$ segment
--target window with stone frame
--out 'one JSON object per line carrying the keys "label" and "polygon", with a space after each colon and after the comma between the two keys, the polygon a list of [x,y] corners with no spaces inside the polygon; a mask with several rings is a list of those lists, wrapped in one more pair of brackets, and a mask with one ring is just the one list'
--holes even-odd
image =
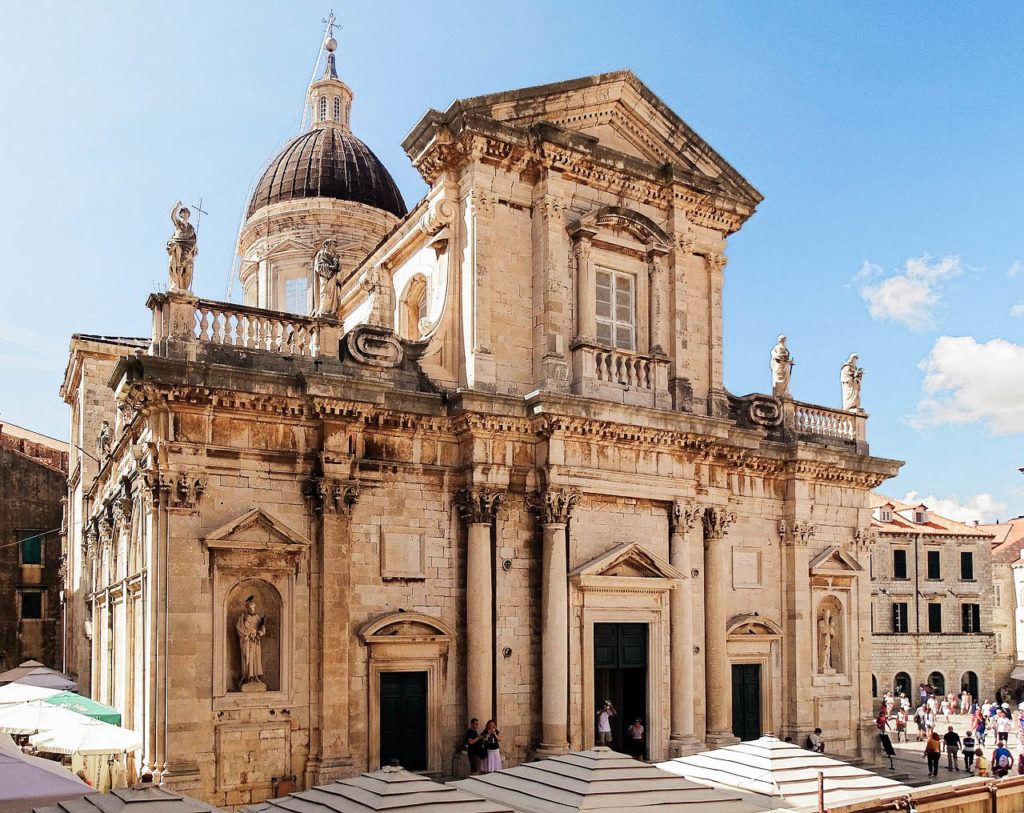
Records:
{"label": "window with stone frame", "polygon": [[304,278],[298,278],[285,280],[285,310],[292,313],[303,314],[308,311],[308,281]]}
{"label": "window with stone frame", "polygon": [[38,620],[43,618],[44,594],[42,590],[36,589],[24,589],[19,592],[19,616],[20,620]]}
{"label": "window with stone frame", "polygon": [[600,343],[620,349],[631,351],[636,350],[635,277],[630,274],[603,269],[597,269],[595,277],[595,318],[597,339]]}
{"label": "window with stone frame", "polygon": [[893,560],[893,578],[903,580],[908,579],[907,556],[908,550],[896,548],[892,550]]}
{"label": "window with stone frame", "polygon": [[961,580],[975,581],[974,570],[974,565],[973,552],[967,551],[961,551],[960,556],[960,576]]}
{"label": "window with stone frame", "polygon": [[336,96],[333,99],[333,121],[340,121],[341,117],[341,102],[340,97]]}
{"label": "window with stone frame", "polygon": [[934,603],[928,603],[927,607],[928,619],[928,629],[929,633],[942,633],[942,603]]}
{"label": "window with stone frame", "polygon": [[323,121],[327,120],[327,97],[322,95],[319,99],[319,120]]}
{"label": "window with stone frame", "polygon": [[907,633],[909,630],[908,617],[908,603],[904,602],[895,602],[892,606],[892,631],[895,633]]}
{"label": "window with stone frame", "polygon": [[43,566],[44,562],[43,532],[35,529],[31,530],[25,529],[16,531],[16,535],[19,546],[19,557],[21,565]]}
{"label": "window with stone frame", "polygon": [[927,551],[927,580],[937,580],[941,579],[941,560],[939,551]]}
{"label": "window with stone frame", "polygon": [[962,606],[962,632],[967,633],[976,633],[981,632],[980,623],[980,605],[976,603],[964,603]]}

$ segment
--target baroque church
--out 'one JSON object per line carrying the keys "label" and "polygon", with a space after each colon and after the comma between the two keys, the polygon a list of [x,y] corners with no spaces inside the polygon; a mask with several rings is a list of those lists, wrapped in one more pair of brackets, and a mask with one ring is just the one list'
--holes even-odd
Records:
{"label": "baroque church", "polygon": [[145,339],[75,334],[61,394],[70,407],[72,444],[67,525],[68,662],[92,697],[118,708],[146,742],[136,761],[171,786],[220,806],[237,806],[397,761],[411,770],[447,775],[469,718],[497,720],[506,765],[593,745],[596,708],[609,699],[616,708],[611,743],[622,751],[626,725],[643,719],[648,759],[659,760],[770,733],[800,742],[818,726],[834,752],[868,756],[873,742],[869,662],[857,656],[870,642],[870,491],[897,472],[900,462],[869,456],[864,412],[799,402],[784,385],[772,394],[733,395],[723,385],[722,297],[727,239],[755,212],[762,195],[628,70],[460,100],[422,115],[402,145],[430,189],[410,210],[383,164],[349,127],[353,92],[337,75],[334,39],[325,40],[322,76],[308,87],[308,127],[271,160],[249,199],[238,243],[244,304],[200,299],[190,289],[195,233],[176,207],[169,288],[149,295],[153,334]]}

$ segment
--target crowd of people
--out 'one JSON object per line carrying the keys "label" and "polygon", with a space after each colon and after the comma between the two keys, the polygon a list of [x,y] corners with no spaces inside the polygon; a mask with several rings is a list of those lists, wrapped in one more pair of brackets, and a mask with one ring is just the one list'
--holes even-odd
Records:
{"label": "crowd of people", "polygon": [[[907,742],[910,735],[909,724],[913,723],[916,740],[925,742],[923,757],[927,760],[929,776],[937,778],[942,754],[946,753],[947,771],[954,772],[964,771],[974,775],[1004,777],[1014,771],[1024,776],[1024,702],[1016,711],[1006,702],[977,701],[966,689],[958,695],[952,693],[944,695],[927,685],[920,685],[916,707],[904,693],[887,692],[882,699],[877,720],[879,731],[885,734],[894,733],[897,742]],[[950,722],[950,716],[965,716],[969,719],[962,736]],[[1009,748],[1010,733],[1017,731],[1016,756]],[[990,757],[984,756],[987,740],[993,747]]]}

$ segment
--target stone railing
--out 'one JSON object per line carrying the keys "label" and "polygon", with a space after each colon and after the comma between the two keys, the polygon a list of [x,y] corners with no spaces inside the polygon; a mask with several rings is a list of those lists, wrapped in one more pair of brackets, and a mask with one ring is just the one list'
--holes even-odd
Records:
{"label": "stone railing", "polygon": [[819,406],[797,401],[783,401],[784,423],[799,435],[848,441],[865,441],[867,414]]}
{"label": "stone railing", "polygon": [[199,342],[290,355],[316,357],[318,348],[317,343],[318,334],[316,321],[308,317],[221,302],[199,299],[195,306],[195,336]]}
{"label": "stone railing", "polygon": [[671,398],[668,386],[669,361],[666,357],[644,354],[581,343],[572,349],[573,393],[617,401],[634,405],[664,408],[671,408]]}

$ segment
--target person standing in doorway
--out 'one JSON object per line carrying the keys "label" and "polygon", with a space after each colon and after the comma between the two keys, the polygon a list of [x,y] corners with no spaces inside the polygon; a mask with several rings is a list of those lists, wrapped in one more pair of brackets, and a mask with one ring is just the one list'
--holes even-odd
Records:
{"label": "person standing in doorway", "polygon": [[483,765],[483,773],[489,773],[496,772],[502,770],[502,762],[500,752],[500,732],[497,728],[495,719],[487,720],[482,739],[486,755]]}
{"label": "person standing in doorway", "polygon": [[629,751],[630,755],[639,760],[643,760],[644,756],[644,727],[640,718],[638,718],[627,728],[627,735],[629,743]]}
{"label": "person standing in doorway", "polygon": [[479,731],[479,722],[477,717],[470,720],[469,726],[465,732],[464,745],[467,755],[469,763],[471,775],[477,775],[481,773],[482,769],[483,757],[482,736]]}
{"label": "person standing in doorway", "polygon": [[612,741],[611,718],[615,716],[617,712],[612,704],[609,700],[605,700],[603,704],[598,710],[596,716],[596,735],[597,745],[611,746]]}

